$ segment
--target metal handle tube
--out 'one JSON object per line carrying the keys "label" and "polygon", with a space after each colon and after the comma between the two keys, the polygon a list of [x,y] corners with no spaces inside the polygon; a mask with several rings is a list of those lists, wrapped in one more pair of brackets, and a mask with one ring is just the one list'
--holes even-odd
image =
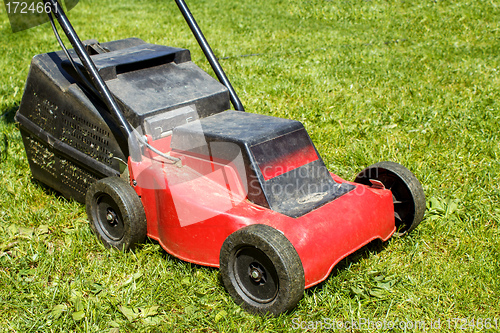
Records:
{"label": "metal handle tube", "polygon": [[206,39],[189,9],[184,0],[175,0],[177,5],[184,17],[197,41],[208,60],[217,77],[222,84],[228,89],[230,95],[230,99],[232,103],[236,110],[240,111],[244,111],[244,108],[240,100],[226,75],[219,63]]}
{"label": "metal handle tube", "polygon": [[139,145],[137,140],[134,136],[132,127],[123,114],[109,89],[100,75],[95,65],[88,54],[83,44],[72,26],[63,10],[62,6],[60,6],[57,0],[44,0],[44,3],[48,3],[51,7],[51,13],[55,16],[88,73],[94,85],[100,94],[103,102],[104,102],[117,122],[122,134],[128,139],[131,158],[135,161],[140,161],[141,157]]}

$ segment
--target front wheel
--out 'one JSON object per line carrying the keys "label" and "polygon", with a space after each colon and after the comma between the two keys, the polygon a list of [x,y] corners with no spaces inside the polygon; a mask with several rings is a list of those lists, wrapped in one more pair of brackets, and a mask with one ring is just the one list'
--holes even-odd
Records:
{"label": "front wheel", "polygon": [[423,189],[419,181],[413,173],[403,166],[395,162],[383,161],[370,166],[360,172],[354,181],[366,185],[371,185],[370,179],[380,181],[385,187],[391,191],[393,196],[395,222],[400,236],[410,232],[418,226],[423,218],[426,207],[426,201]]}
{"label": "front wheel", "polygon": [[124,180],[118,177],[107,177],[99,180],[90,186],[86,195],[86,209],[91,228],[100,239],[106,247],[113,247],[122,250],[127,250],[144,241],[147,233],[147,223],[144,208],[139,197],[131,185]]}
{"label": "front wheel", "polygon": [[299,256],[290,241],[279,231],[269,226],[259,224],[248,226],[238,230],[229,236],[222,245],[220,253],[220,268],[222,279],[227,290],[235,302],[251,313],[262,314],[270,313],[276,315],[286,312],[294,308],[303,295],[305,283],[304,270]]}

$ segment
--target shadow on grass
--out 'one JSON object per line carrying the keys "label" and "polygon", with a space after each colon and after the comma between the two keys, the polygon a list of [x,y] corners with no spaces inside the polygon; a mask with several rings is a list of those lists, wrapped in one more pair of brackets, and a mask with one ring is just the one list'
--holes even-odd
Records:
{"label": "shadow on grass", "polygon": [[[174,256],[169,253],[162,247],[158,241],[147,237],[145,241],[144,240],[144,244],[147,244],[158,245],[161,250],[162,257],[166,260],[170,260],[176,264],[189,265],[190,268],[197,269],[203,269],[218,270],[218,268],[209,266],[205,266],[197,264],[182,260]],[[220,277],[220,273],[219,275],[219,279],[222,284],[222,281]]]}
{"label": "shadow on grass", "polygon": [[19,109],[19,105],[15,104],[10,105],[12,106],[7,106],[5,109],[1,110],[0,121],[1,121],[7,124],[11,124],[15,123],[15,115],[18,109]]}
{"label": "shadow on grass", "polygon": [[[0,117],[0,121],[8,125],[15,123],[15,114],[18,109],[18,105],[13,104],[0,112],[1,113]],[[0,133],[0,162],[4,162],[7,158],[9,153],[9,141],[8,136],[4,133]]]}
{"label": "shadow on grass", "polygon": [[69,202],[75,200],[70,198],[65,197],[62,193],[50,187],[44,183],[37,179],[32,176],[31,177],[31,182],[34,186],[39,188],[43,191],[45,195],[54,197],[59,200],[59,199],[64,200]]}
{"label": "shadow on grass", "polygon": [[0,136],[0,162],[4,162],[8,157],[9,146],[9,142],[8,137],[4,134],[2,133]]}

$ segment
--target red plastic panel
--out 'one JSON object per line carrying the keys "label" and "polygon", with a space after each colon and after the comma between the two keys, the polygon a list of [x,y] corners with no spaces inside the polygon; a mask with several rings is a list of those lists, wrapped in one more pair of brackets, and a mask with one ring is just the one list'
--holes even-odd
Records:
{"label": "red plastic panel", "polygon": [[263,176],[266,181],[273,178],[300,167],[311,162],[318,160],[318,155],[305,129],[301,129],[264,142],[253,146],[250,148],[253,154]]}
{"label": "red plastic panel", "polygon": [[286,156],[281,156],[275,160],[271,161],[267,164],[263,165],[259,165],[259,167],[263,176],[266,181],[273,178],[295,169],[304,165],[317,160],[318,158],[317,154],[315,150],[312,146],[307,146]]}

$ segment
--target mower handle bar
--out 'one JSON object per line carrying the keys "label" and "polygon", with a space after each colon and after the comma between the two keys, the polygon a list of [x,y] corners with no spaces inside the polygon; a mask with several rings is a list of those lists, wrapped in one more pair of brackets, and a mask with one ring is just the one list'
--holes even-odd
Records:
{"label": "mower handle bar", "polygon": [[[47,14],[54,15],[74,49],[89,75],[102,100],[110,111],[118,123],[118,127],[129,143],[129,154],[133,161],[140,161],[142,158],[140,153],[139,142],[143,141],[134,130],[123,114],[111,92],[99,73],[94,63],[90,57],[83,44],[57,0],[43,0],[45,4],[49,4],[52,10]],[[184,0],[175,0],[179,8],[205,55],[220,82],[228,89],[231,101],[236,110],[244,111],[244,108],[234,89],[214,54],[192,14],[186,4]]]}
{"label": "mower handle bar", "polygon": [[133,139],[134,131],[132,127],[123,114],[108,87],[100,75],[94,63],[91,59],[79,37],[73,28],[66,15],[61,5],[59,5],[58,0],[44,0],[44,4],[49,4],[51,10],[47,15],[54,15],[67,37],[88,73],[95,87],[101,96],[102,101],[104,102],[117,122],[121,132],[129,142],[129,153],[133,161],[141,161],[141,156],[138,141]]}
{"label": "mower handle bar", "polygon": [[230,99],[235,109],[239,111],[244,111],[244,108],[240,100],[226,75],[224,71],[220,65],[211,48],[184,0],[174,0],[179,8],[197,41],[200,47],[204,53],[212,68],[220,82],[228,89],[230,95]]}

